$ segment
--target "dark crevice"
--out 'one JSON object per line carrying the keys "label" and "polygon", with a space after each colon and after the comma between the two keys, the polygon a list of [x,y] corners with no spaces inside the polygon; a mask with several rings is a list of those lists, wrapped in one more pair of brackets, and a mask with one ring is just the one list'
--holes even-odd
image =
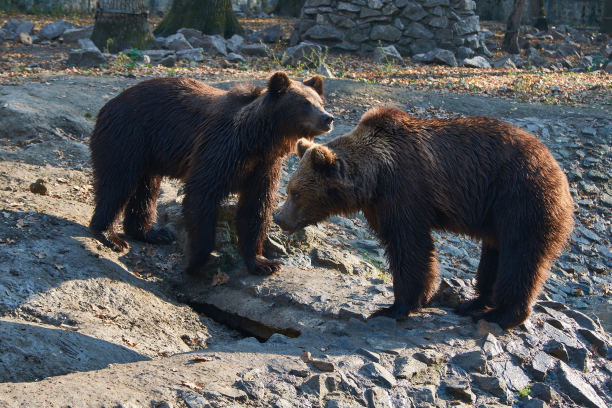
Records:
{"label": "dark crevice", "polygon": [[295,338],[301,335],[301,331],[291,328],[276,328],[240,315],[222,310],[214,305],[208,303],[196,301],[187,301],[186,304],[190,306],[195,311],[208,317],[219,323],[236,331],[245,337],[254,337],[262,343],[267,341],[273,334],[278,333],[288,337]]}

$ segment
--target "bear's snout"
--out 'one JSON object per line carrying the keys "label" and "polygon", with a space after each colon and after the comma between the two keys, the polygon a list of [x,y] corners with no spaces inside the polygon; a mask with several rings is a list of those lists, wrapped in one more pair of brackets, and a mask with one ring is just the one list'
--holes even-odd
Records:
{"label": "bear's snout", "polygon": [[333,125],[334,117],[331,115],[327,113],[324,113],[323,118],[322,120],[326,127],[327,127],[327,131],[331,131],[333,129]]}

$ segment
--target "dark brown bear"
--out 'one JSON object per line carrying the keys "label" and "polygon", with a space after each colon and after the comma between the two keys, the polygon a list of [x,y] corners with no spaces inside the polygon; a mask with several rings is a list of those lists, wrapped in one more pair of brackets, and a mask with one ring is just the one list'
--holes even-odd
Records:
{"label": "dark brown bear", "polygon": [[232,191],[240,194],[236,221],[241,252],[250,273],[269,274],[279,269],[280,264],[262,257],[262,245],[275,203],[277,188],[283,157],[295,148],[296,141],[301,137],[313,138],[332,129],[333,117],[322,107],[323,81],[319,76],[302,83],[291,81],[285,73],[277,72],[269,80],[266,88],[250,86],[236,86],[227,91],[214,88],[194,79],[167,78],[144,81],[124,91],[105,105],[100,111],[90,144],[93,167],[96,207],[89,228],[102,243],[118,251],[129,248],[128,244],[115,233],[113,226],[121,213],[125,210],[124,230],[132,238],[151,243],[170,243],[174,238],[168,230],[153,226],[161,178],[166,176],[185,180],[185,194],[183,210],[188,236],[188,273],[194,274],[204,265],[214,247],[215,229],[220,202]]}
{"label": "dark brown bear", "polygon": [[468,235],[482,240],[481,260],[476,275],[477,297],[457,308],[459,313],[496,322],[506,329],[522,323],[529,315],[532,302],[545,280],[550,263],[559,253],[570,235],[573,225],[573,204],[566,177],[547,148],[531,134],[506,122],[484,117],[474,117],[452,120],[423,120],[412,117],[395,108],[383,107],[366,112],[357,127],[350,133],[323,145],[300,141],[297,148],[302,160],[287,187],[288,200],[274,219],[284,230],[291,232],[320,221],[333,214],[348,214],[361,210],[385,247],[394,281],[394,304],[373,314],[401,318],[428,302],[434,293],[438,272],[432,230],[442,230]]}

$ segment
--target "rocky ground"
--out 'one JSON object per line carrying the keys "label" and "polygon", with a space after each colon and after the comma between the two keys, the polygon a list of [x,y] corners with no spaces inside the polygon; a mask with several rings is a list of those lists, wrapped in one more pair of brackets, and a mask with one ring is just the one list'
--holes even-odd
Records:
{"label": "rocky ground", "polygon": [[[423,91],[342,80],[326,80],[327,108],[336,116],[336,129],[321,142],[349,131],[368,107],[391,103],[424,118],[482,114],[504,119],[532,131],[549,147],[567,173],[576,205],[576,227],[570,246],[554,266],[528,323],[508,333],[483,322],[477,324],[452,312],[453,305],[469,294],[478,260],[478,243],[451,234],[436,234],[442,274],[439,293],[432,305],[402,323],[384,318],[364,320],[375,309],[392,302],[391,281],[381,249],[359,214],[348,218],[337,217],[289,238],[273,226],[264,251],[285,265],[281,273],[264,278],[247,275],[236,255],[231,200],[226,204],[218,230],[219,247],[206,279],[195,282],[184,279],[182,238],[170,246],[150,246],[131,241],[132,251],[117,255],[91,238],[86,228],[92,211],[92,191],[87,143],[98,109],[110,98],[138,80],[124,77],[52,76],[0,87],[0,406],[111,406],[200,407],[247,406],[404,407],[449,406],[604,407],[612,405],[612,308],[610,304],[612,254],[610,250],[612,194],[611,112],[594,107],[573,107],[526,104],[495,98]],[[181,235],[180,182],[165,182],[160,204],[160,220]],[[298,161],[291,156],[284,167],[283,187]]]}

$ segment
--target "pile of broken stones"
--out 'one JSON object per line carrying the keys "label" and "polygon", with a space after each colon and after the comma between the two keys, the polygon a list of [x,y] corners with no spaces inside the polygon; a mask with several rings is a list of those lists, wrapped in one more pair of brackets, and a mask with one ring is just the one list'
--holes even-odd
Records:
{"label": "pile of broken stones", "polygon": [[[508,54],[494,59],[494,53],[500,54],[500,44],[494,33],[485,29],[478,31],[479,40],[483,45],[481,54],[476,55],[473,50],[462,47],[457,52],[436,48],[424,53],[412,55],[411,62],[478,68],[503,68],[510,69],[535,67],[561,71],[583,72],[601,69],[612,74],[612,42],[607,34],[600,34],[590,30],[561,25],[543,32],[533,27],[526,27],[521,38],[522,54]],[[207,35],[195,29],[183,28],[176,33],[167,37],[155,37],[157,48],[138,53],[141,63],[171,67],[181,60],[194,64],[202,63],[204,56],[221,57],[230,63],[246,62],[246,58],[268,57],[273,56],[278,57],[283,65],[296,65],[301,64],[315,68],[324,69],[313,65],[320,62],[315,56],[325,55],[325,46],[311,41],[303,41],[278,55],[266,44],[277,44],[287,39],[280,25],[274,25],[258,31],[247,30],[246,38],[237,34],[228,39],[218,35]],[[17,41],[26,45],[56,41],[76,45],[69,53],[68,65],[97,67],[110,61],[117,56],[101,52],[91,41],[92,26],[77,27],[62,20],[43,26],[37,33],[32,32],[34,26],[30,21],[11,19],[0,30],[0,41]],[[370,56],[379,63],[405,64],[405,59],[393,45],[376,47]]]}

